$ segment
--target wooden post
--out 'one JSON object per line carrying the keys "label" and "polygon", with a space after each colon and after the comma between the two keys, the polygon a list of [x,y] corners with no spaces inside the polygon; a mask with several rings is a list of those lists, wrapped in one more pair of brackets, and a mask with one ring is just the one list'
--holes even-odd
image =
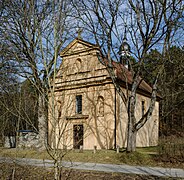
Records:
{"label": "wooden post", "polygon": [[119,153],[119,148],[120,148],[118,144],[116,149],[117,153]]}
{"label": "wooden post", "polygon": [[97,150],[97,146],[94,146],[94,154],[95,154]]}
{"label": "wooden post", "polygon": [[64,151],[67,151],[67,145],[64,145]]}
{"label": "wooden post", "polygon": [[80,145],[80,151],[78,151],[82,153],[83,151],[83,145]]}

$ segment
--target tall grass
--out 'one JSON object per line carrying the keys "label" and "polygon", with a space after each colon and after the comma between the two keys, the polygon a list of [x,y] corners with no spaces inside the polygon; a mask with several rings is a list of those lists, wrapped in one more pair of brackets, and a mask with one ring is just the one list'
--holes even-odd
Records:
{"label": "tall grass", "polygon": [[160,160],[165,162],[169,162],[173,163],[175,162],[179,162],[183,163],[184,161],[184,137],[168,136],[170,137],[165,136],[167,137],[161,137],[160,139],[158,151]]}

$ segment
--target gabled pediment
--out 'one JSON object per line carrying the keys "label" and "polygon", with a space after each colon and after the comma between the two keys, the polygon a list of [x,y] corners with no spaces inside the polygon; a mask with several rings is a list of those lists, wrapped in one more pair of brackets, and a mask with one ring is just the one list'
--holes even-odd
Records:
{"label": "gabled pediment", "polygon": [[62,57],[71,55],[83,52],[89,51],[93,49],[98,49],[98,46],[94,44],[87,42],[81,39],[76,38],[76,39],[71,42],[68,46],[61,51],[60,56]]}

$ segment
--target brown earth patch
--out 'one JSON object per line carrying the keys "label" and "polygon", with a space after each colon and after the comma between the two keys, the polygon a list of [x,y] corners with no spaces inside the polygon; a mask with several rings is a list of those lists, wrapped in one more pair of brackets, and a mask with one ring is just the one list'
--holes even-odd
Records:
{"label": "brown earth patch", "polygon": [[[0,164],[0,179],[3,180],[13,180],[11,179],[18,180],[53,180],[54,178],[54,173],[53,169],[44,168],[40,167],[28,166],[23,166],[15,164],[1,163]],[[69,169],[63,169],[62,174],[61,180],[165,180],[170,178],[168,178],[151,176],[141,175],[124,174],[120,173],[109,173],[101,172],[89,171],[85,171]],[[171,178],[172,180],[175,178]]]}

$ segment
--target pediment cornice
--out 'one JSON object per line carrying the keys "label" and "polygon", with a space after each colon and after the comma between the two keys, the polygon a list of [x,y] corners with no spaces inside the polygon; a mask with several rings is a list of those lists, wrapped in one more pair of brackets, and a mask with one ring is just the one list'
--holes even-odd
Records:
{"label": "pediment cornice", "polygon": [[85,52],[90,51],[95,49],[99,49],[100,48],[96,45],[85,41],[81,39],[75,38],[77,39],[75,39],[67,46],[61,51],[60,55],[61,57],[77,54],[83,52]]}

